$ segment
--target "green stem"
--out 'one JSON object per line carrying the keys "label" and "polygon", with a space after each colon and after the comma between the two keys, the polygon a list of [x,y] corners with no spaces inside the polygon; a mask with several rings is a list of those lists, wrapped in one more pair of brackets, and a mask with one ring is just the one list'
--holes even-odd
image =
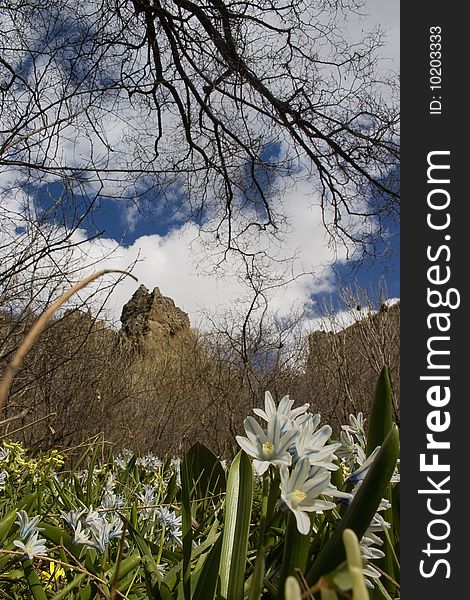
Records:
{"label": "green stem", "polygon": [[157,557],[155,561],[157,565],[159,565],[161,561],[163,549],[164,548],[165,536],[165,527],[163,523],[162,525],[162,529],[160,539],[160,544]]}
{"label": "green stem", "polygon": [[258,555],[261,549],[265,542],[266,527],[270,485],[270,474],[269,470],[265,472],[263,478],[262,499],[261,503],[260,520],[259,527],[258,550]]}
{"label": "green stem", "polygon": [[259,527],[259,534],[256,560],[250,588],[248,600],[257,600],[260,598],[262,590],[265,571],[265,551],[266,553],[265,541],[267,526],[267,517],[269,500],[270,484],[270,474],[268,469],[263,476],[263,483],[261,505]]}

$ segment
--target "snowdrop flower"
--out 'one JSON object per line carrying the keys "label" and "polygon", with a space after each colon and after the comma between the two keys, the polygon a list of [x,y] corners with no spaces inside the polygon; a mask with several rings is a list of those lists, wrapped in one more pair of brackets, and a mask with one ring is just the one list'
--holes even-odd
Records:
{"label": "snowdrop flower", "polygon": [[67,522],[74,531],[80,523],[79,520],[85,512],[85,508],[77,511],[70,510],[67,514],[65,511],[60,511],[60,514],[63,520]]}
{"label": "snowdrop flower", "polygon": [[113,473],[110,473],[107,479],[105,484],[105,488],[106,492],[114,492],[115,484],[116,486],[116,481],[115,477]]}
{"label": "snowdrop flower", "polygon": [[310,405],[307,403],[299,407],[292,409],[294,402],[295,401],[290,399],[289,395],[284,396],[279,403],[277,408],[270,392],[266,390],[265,395],[265,410],[256,408],[252,410],[256,415],[269,423],[277,415],[281,421],[281,429],[283,430],[287,427],[301,415],[303,415],[308,409]]}
{"label": "snowdrop flower", "polygon": [[89,509],[88,513],[84,520],[84,524],[89,527],[99,527],[102,520],[102,518],[96,510],[95,511],[91,505]]}
{"label": "snowdrop flower", "polygon": [[261,427],[251,415],[245,419],[244,425],[247,437],[236,436],[237,442],[245,452],[254,458],[253,464],[255,472],[261,476],[268,468],[270,464],[279,466],[283,465],[290,466],[292,462],[292,457],[289,451],[289,447],[294,438],[297,434],[297,429],[293,428],[282,432],[283,416],[276,413],[268,420],[267,433],[265,433]]}
{"label": "snowdrop flower", "polygon": [[90,539],[88,534],[82,529],[82,523],[79,521],[74,528],[74,535],[72,543],[76,545],[80,544],[89,546],[93,544]]}
{"label": "snowdrop flower", "polygon": [[14,540],[13,544],[20,549],[23,553],[27,555],[29,559],[33,559],[33,555],[40,556],[47,556],[47,549],[45,545],[45,539],[39,538],[38,540],[39,531],[35,531],[23,542],[19,540]]}
{"label": "snowdrop flower", "polygon": [[107,491],[100,504],[100,508],[107,509],[117,509],[121,508],[125,505],[125,501],[123,497],[111,491]]}
{"label": "snowdrop flower", "polygon": [[180,468],[181,460],[178,458],[172,458],[171,461],[171,467],[173,470],[176,476],[176,483],[178,487],[181,487],[181,475]]}
{"label": "snowdrop flower", "polygon": [[104,553],[107,545],[111,540],[122,535],[122,520],[118,517],[114,516],[112,520],[108,521],[105,517],[101,517],[90,524],[90,528],[91,538],[88,544],[96,549],[101,553]]}
{"label": "snowdrop flower", "polygon": [[340,432],[340,439],[341,447],[338,449],[337,454],[347,465],[350,470],[354,470],[357,465],[362,465],[366,459],[365,449],[357,442],[354,439],[350,432],[344,430]]}
{"label": "snowdrop flower", "polygon": [[88,544],[98,550],[101,554],[105,552],[106,547],[111,538],[110,537],[111,526],[109,522],[105,518],[99,523],[94,523],[93,527],[90,526],[91,538]]}
{"label": "snowdrop flower", "polygon": [[125,448],[115,457],[114,462],[118,467],[124,470],[128,465],[130,461],[134,455],[132,451],[128,449]]}
{"label": "snowdrop flower", "polygon": [[341,429],[355,436],[361,445],[365,446],[366,438],[364,427],[364,422],[365,422],[362,411],[355,416],[351,414],[349,416],[349,425],[342,425]]}
{"label": "snowdrop flower", "polygon": [[329,493],[331,491],[329,471],[322,469],[315,469],[313,478],[311,475],[311,470],[308,458],[299,459],[291,474],[286,466],[281,466],[280,471],[281,482],[280,487],[282,500],[294,514],[299,532],[304,535],[308,534],[310,530],[310,523],[309,512],[322,512],[333,508],[336,506],[333,502],[322,500],[318,498],[321,494]]}
{"label": "snowdrop flower", "polygon": [[30,520],[25,510],[21,510],[15,514],[17,514],[17,519],[14,523],[19,525],[19,537],[24,541],[32,534],[37,533],[45,529],[36,527],[36,525],[40,519],[40,516],[35,516]]}
{"label": "snowdrop flower", "polygon": [[[373,532],[371,527],[369,527],[359,544],[360,548],[361,556],[365,563],[363,571],[367,587],[372,588],[374,587],[368,578],[375,579],[380,579],[381,574],[369,561],[383,558],[386,554],[381,550],[373,546],[374,545],[381,546],[384,542]],[[389,523],[383,522],[386,523],[389,527]]]}
{"label": "snowdrop flower", "polygon": [[176,513],[174,511],[170,511],[168,507],[158,507],[156,510],[157,516],[160,522],[168,529],[177,529],[181,527],[182,523],[182,516],[176,516]]}
{"label": "snowdrop flower", "polygon": [[316,425],[314,421],[310,421],[300,427],[299,433],[295,441],[296,453],[299,458],[308,457],[310,465],[322,467],[332,471],[337,470],[338,466],[333,462],[338,457],[333,453],[342,445],[338,442],[329,445],[325,445],[330,438],[332,433],[332,429],[329,425],[325,425],[315,432]]}
{"label": "snowdrop flower", "polygon": [[157,517],[165,529],[165,536],[171,543],[182,547],[182,532],[181,528],[182,524],[182,516],[176,516],[175,511],[171,511],[166,507],[160,507],[156,509]]}
{"label": "snowdrop flower", "polygon": [[149,484],[145,484],[143,487],[143,491],[137,496],[144,507],[140,510],[143,516],[149,518],[154,515],[155,511],[154,505],[156,504],[156,491],[153,485]]}
{"label": "snowdrop flower", "polygon": [[151,453],[147,453],[144,457],[140,457],[136,460],[136,464],[142,466],[145,470],[153,472],[157,472],[162,465],[162,461],[157,457]]}
{"label": "snowdrop flower", "polygon": [[400,463],[400,459],[397,460],[397,464],[396,466],[390,482],[392,485],[396,484],[400,482],[400,473],[399,469]]}
{"label": "snowdrop flower", "polygon": [[367,532],[371,533],[385,531],[391,527],[390,523],[385,520],[378,512],[376,512],[367,530]]}

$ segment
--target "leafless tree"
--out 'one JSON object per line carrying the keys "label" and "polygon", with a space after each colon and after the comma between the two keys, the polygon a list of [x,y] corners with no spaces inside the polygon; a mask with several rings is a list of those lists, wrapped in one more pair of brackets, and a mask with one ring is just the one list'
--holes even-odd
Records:
{"label": "leafless tree", "polygon": [[[366,33],[361,40],[348,40],[344,32],[348,19],[362,12],[363,0],[261,0],[237,2],[229,0],[0,0],[0,312],[4,322],[1,355],[5,361],[28,323],[27,316],[80,274],[81,262],[75,251],[86,241],[75,233],[86,229],[92,237],[101,233],[92,219],[105,201],[131,202],[148,216],[195,220],[212,246],[241,254],[247,277],[253,286],[253,305],[244,316],[241,331],[230,331],[234,355],[252,366],[264,354],[266,360],[284,360],[274,345],[280,341],[261,339],[266,331],[253,316],[254,309],[263,311],[271,282],[257,279],[262,269],[263,235],[281,235],[285,223],[281,196],[294,180],[305,179],[312,189],[311,202],[320,204],[325,227],[332,237],[367,253],[397,214],[398,119],[394,81],[380,76],[377,67],[382,40],[380,31]],[[238,374],[224,372],[224,377],[238,382]],[[246,380],[253,384],[253,368]]]}
{"label": "leafless tree", "polygon": [[[154,199],[151,209],[155,214],[164,205],[200,221],[226,249],[249,253],[246,240],[260,231],[276,232],[282,220],[282,210],[276,199],[281,185],[288,185],[290,175],[308,178],[316,191],[311,200],[321,204],[325,226],[332,235],[367,248],[374,234],[380,234],[397,211],[397,110],[392,99],[394,83],[380,78],[376,69],[381,40],[380,32],[367,33],[361,40],[348,41],[343,31],[349,19],[361,11],[363,0],[299,0],[234,2],[227,0],[92,0],[83,3],[76,0],[12,0],[0,4],[0,84],[2,123],[0,135],[0,167],[19,183],[27,180],[41,189],[55,181],[66,187],[73,204],[79,199],[109,197]],[[370,219],[376,219],[375,227],[362,226]]]}

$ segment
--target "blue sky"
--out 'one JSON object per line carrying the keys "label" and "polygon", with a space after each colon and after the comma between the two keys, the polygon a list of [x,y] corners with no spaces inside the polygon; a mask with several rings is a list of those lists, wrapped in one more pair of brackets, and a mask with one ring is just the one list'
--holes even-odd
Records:
{"label": "blue sky", "polygon": [[[204,323],[203,313],[221,316],[234,309],[242,311],[250,301],[252,292],[246,284],[242,260],[236,255],[221,263],[224,245],[218,246],[203,227],[207,222],[184,219],[180,213],[171,214],[167,209],[159,209],[158,197],[153,190],[146,194],[139,194],[139,203],[129,200],[109,200],[101,196],[74,236],[74,241],[80,242],[73,259],[84,268],[132,268],[139,282],[128,279],[117,286],[108,302],[109,316],[117,322],[123,305],[141,282],[150,289],[157,286],[188,313],[193,324]],[[286,219],[283,235],[277,240],[260,233],[257,239],[250,240],[251,248],[264,251],[272,258],[260,265],[271,309],[283,318],[301,309],[312,317],[325,300],[338,305],[338,289],[343,285],[366,289],[372,297],[385,286],[388,297],[399,297],[399,231],[397,225],[391,224],[384,242],[377,247],[375,260],[366,259],[356,264],[347,259],[346,248],[330,246],[322,224],[318,192],[300,176],[298,180],[292,179],[273,201],[275,209],[284,214]],[[383,68],[398,72],[399,47],[398,42],[399,3],[385,0],[371,0],[369,5],[370,15],[344,24],[352,38],[376,23],[389,32],[387,42],[382,49]],[[94,147],[81,137],[78,128],[59,141],[56,152],[67,159],[68,164],[80,165],[92,151],[99,154],[99,144]],[[107,142],[119,152],[127,151],[122,133],[134,115],[130,112],[116,115],[107,124]],[[35,204],[50,207],[61,196],[62,188],[51,180],[41,181],[40,193],[33,186],[24,189]],[[64,204],[66,221],[79,215],[85,210],[85,201],[82,206]],[[14,211],[25,199],[7,198]],[[105,195],[107,191],[88,183],[87,190]],[[131,124],[136,130],[140,127],[137,119]],[[5,190],[9,185],[9,178],[5,177]]]}

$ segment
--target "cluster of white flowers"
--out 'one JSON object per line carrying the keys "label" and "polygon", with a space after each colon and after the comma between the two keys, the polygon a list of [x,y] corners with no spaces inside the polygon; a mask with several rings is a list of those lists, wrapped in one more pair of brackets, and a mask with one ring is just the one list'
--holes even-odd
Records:
{"label": "cluster of white flowers", "polygon": [[159,471],[162,466],[162,462],[160,458],[149,452],[144,456],[136,459],[136,465],[140,466],[146,470],[154,473]]}
{"label": "cluster of white flowers", "polygon": [[[349,425],[342,425],[340,435],[341,445],[337,453],[341,459],[344,472],[348,474],[347,481],[351,482],[354,486],[351,492],[351,499],[355,496],[361,485],[380,448],[378,447],[366,458],[366,450],[367,440],[364,428],[365,420],[361,411],[357,416],[349,415]],[[377,533],[386,531],[391,525],[379,514],[392,506],[386,498],[382,500],[366,532],[360,541],[360,550],[365,563],[364,573],[368,587],[374,588],[368,578],[377,579],[382,575],[369,561],[379,559],[385,556],[384,552],[375,546],[380,546],[384,543]],[[396,483],[400,480],[397,467],[390,483]]]}
{"label": "cluster of white flowers", "polygon": [[121,469],[126,469],[130,461],[134,455],[134,453],[130,450],[126,448],[125,447],[114,459],[114,463]]}
{"label": "cluster of white flowers", "polygon": [[19,527],[18,535],[20,539],[13,541],[13,544],[31,560],[34,556],[47,556],[47,549],[45,545],[46,540],[42,538],[39,538],[39,534],[45,529],[36,526],[41,516],[36,516],[30,519],[25,510],[20,510],[17,514],[17,518],[15,522]]}
{"label": "cluster of white flowers", "polygon": [[252,457],[255,471],[258,475],[263,475],[271,465],[280,468],[280,482],[281,497],[284,503],[294,514],[299,532],[305,535],[310,532],[310,519],[308,513],[321,513],[336,506],[333,501],[323,498],[350,497],[331,484],[331,471],[338,469],[336,451],[342,443],[327,443],[330,439],[332,432],[331,426],[325,425],[318,429],[321,416],[308,413],[309,403],[293,409],[294,401],[284,395],[277,408],[270,393],[265,393],[265,409],[254,409],[255,414],[266,422],[266,430],[251,416],[245,418],[244,425],[247,437],[237,436],[237,441],[244,451]]}
{"label": "cluster of white flowers", "polygon": [[182,517],[175,514],[177,513],[164,506],[156,508],[156,515],[160,533],[163,529],[166,542],[170,543],[173,548],[176,546],[182,547]]}
{"label": "cluster of white flowers", "polygon": [[141,506],[139,510],[140,514],[145,518],[151,520],[155,519],[155,511],[157,500],[157,495],[156,490],[154,486],[150,484],[144,484],[141,491],[138,496]]}
{"label": "cluster of white flowers", "polygon": [[70,526],[73,531],[73,544],[95,549],[102,554],[105,550],[108,543],[115,538],[120,538],[122,534],[122,519],[112,511],[102,514],[95,510],[90,506],[87,513],[85,509],[77,510],[79,511],[60,512],[62,519]]}
{"label": "cluster of white flowers", "polygon": [[[309,403],[293,409],[294,401],[285,395],[276,407],[270,392],[265,393],[265,409],[254,409],[254,413],[267,423],[264,428],[250,415],[244,422],[246,436],[237,436],[237,441],[244,451],[252,457],[255,473],[262,476],[271,465],[279,468],[281,497],[282,501],[294,514],[299,532],[305,535],[309,533],[311,525],[309,513],[319,513],[336,507],[335,499],[349,504],[355,496],[378,452],[378,447],[367,457],[366,452],[367,439],[365,435],[363,414],[350,415],[348,425],[342,425],[339,442],[331,441],[332,429],[327,425],[320,426],[320,415],[308,413]],[[390,503],[383,499],[368,529],[360,542],[361,553],[366,565],[364,571],[365,577],[378,578],[381,574],[368,561],[383,557],[384,553],[377,547],[383,543],[376,533],[387,530],[390,526],[379,513],[390,508]],[[337,470],[340,466],[346,481],[354,486],[350,492],[339,491],[331,482],[331,472]],[[392,479],[392,483],[400,479],[397,471]]]}

